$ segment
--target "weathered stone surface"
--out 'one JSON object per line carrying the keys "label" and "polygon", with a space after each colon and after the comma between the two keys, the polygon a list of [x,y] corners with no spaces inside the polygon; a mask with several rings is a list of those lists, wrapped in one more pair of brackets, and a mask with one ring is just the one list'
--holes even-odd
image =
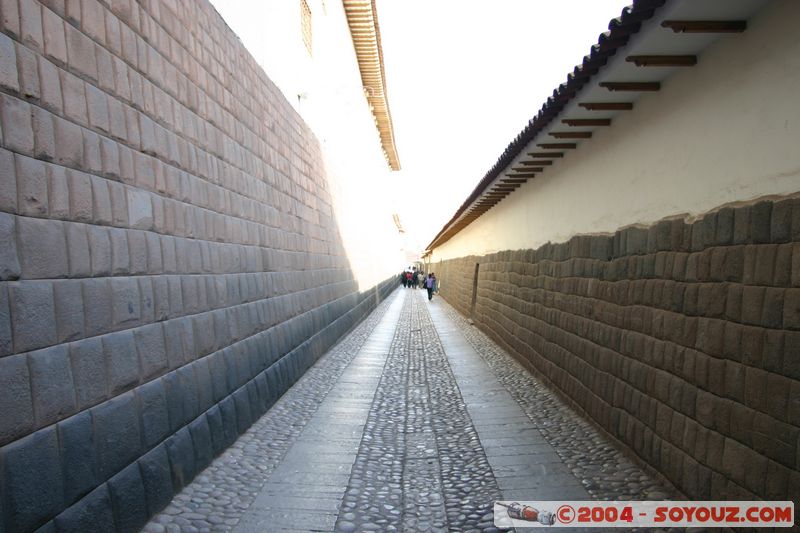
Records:
{"label": "weathered stone surface", "polygon": [[57,513],[63,507],[63,476],[59,456],[59,444],[55,428],[51,427],[36,432],[1,449],[2,483],[7,524],[10,531],[30,531]]}
{"label": "weathered stone surface", "polygon": [[101,338],[95,337],[70,344],[70,357],[72,374],[75,386],[77,405],[79,409],[84,409],[98,403],[106,398],[108,393],[108,380],[105,355]]}
{"label": "weathered stone surface", "polygon": [[148,516],[146,494],[138,463],[134,463],[109,480],[108,485],[113,512],[115,519],[115,531],[126,532],[138,532],[146,524]]}
{"label": "weathered stone surface", "polygon": [[168,434],[170,427],[166,396],[163,380],[158,379],[150,382],[136,389],[136,393],[139,399],[141,408],[142,424],[142,433],[144,438],[145,446],[149,447],[158,443]]}
{"label": "weathered stone surface", "polygon": [[37,427],[44,427],[73,413],[76,409],[74,384],[72,378],[68,347],[64,344],[28,353],[28,363],[30,368],[32,393],[34,401],[34,412]]}
{"label": "weathered stone surface", "polygon": [[141,435],[137,403],[133,393],[125,393],[93,408],[92,413],[94,432],[94,440],[98,463],[98,474],[101,479],[108,479],[137,458],[141,453]]}
{"label": "weathered stone surface", "polygon": [[98,482],[97,466],[95,456],[91,413],[84,411],[59,423],[57,427],[61,454],[61,466],[64,477],[64,492],[66,503],[74,502],[97,486]]}
{"label": "weathered stone surface", "polygon": [[18,355],[0,358],[0,411],[5,414],[0,418],[0,446],[29,433],[34,427],[33,399],[30,382],[30,375],[26,355]]}
{"label": "weathered stone surface", "polygon": [[45,279],[61,278],[69,276],[69,271],[66,236],[63,223],[59,221],[21,217],[17,220],[18,240],[20,247],[20,255],[23,277],[27,279]]}
{"label": "weathered stone surface", "polygon": [[0,257],[0,280],[5,281],[19,279],[21,272],[20,262],[17,249],[16,232],[16,222],[15,217],[6,213],[0,213],[0,249],[4,250]]}
{"label": "weathered stone surface", "polygon": [[54,294],[52,284],[48,282],[10,282],[9,287],[9,295],[13,320],[13,328],[14,348],[15,352],[23,352],[55,344],[57,340]]}
{"label": "weathered stone surface", "polygon": [[107,484],[103,484],[55,518],[55,523],[58,532],[76,533],[94,531],[114,531],[114,518]]}

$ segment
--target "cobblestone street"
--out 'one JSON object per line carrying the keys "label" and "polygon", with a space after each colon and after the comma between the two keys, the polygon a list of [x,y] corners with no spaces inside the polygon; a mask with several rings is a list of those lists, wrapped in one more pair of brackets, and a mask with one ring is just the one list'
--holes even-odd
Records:
{"label": "cobblestone street", "polygon": [[392,532],[496,531],[492,515],[493,500],[656,499],[674,497],[673,490],[644,472],[512,359],[439,297],[429,302],[423,290],[398,289],[373,313],[325,356],[230,448],[221,455],[144,528],[149,533],[211,531],[245,533],[281,531]]}

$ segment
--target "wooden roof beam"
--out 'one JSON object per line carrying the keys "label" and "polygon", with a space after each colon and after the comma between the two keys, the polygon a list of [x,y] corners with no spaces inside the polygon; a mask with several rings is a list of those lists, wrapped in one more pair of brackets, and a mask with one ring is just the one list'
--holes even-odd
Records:
{"label": "wooden roof beam", "polygon": [[521,161],[519,162],[523,165],[532,166],[547,166],[552,165],[552,161],[550,160],[540,160],[542,161],[536,160],[538,161]]}
{"label": "wooden roof beam", "polygon": [[587,139],[592,137],[592,132],[587,131],[585,132],[552,132],[548,134],[553,137],[559,139]]}
{"label": "wooden roof beam", "polygon": [[564,119],[560,122],[572,127],[587,126],[611,126],[611,119],[607,118],[602,118],[598,119]]}
{"label": "wooden roof beam", "polygon": [[563,158],[564,154],[563,152],[528,152],[527,155],[538,158]]}
{"label": "wooden roof beam", "polygon": [[660,90],[660,82],[600,82],[599,86],[607,89],[610,91],[656,91]]}
{"label": "wooden roof beam", "polygon": [[666,20],[661,23],[662,27],[671,29],[676,33],[740,33],[746,31],[746,21],[741,20],[719,21],[698,21],[676,20]]}
{"label": "wooden roof beam", "polygon": [[530,167],[526,168],[512,167],[512,170],[522,173],[531,173],[540,172],[544,169],[541,167]]}
{"label": "wooden roof beam", "polygon": [[638,67],[684,67],[697,65],[697,58],[695,55],[635,55],[626,57],[626,61],[633,63]]}
{"label": "wooden roof beam", "polygon": [[545,149],[573,149],[577,148],[577,144],[573,143],[544,143],[536,145],[539,147]]}
{"label": "wooden roof beam", "polygon": [[633,103],[627,102],[587,102],[583,103],[579,103],[578,105],[583,108],[591,111],[600,110],[631,110],[633,107]]}

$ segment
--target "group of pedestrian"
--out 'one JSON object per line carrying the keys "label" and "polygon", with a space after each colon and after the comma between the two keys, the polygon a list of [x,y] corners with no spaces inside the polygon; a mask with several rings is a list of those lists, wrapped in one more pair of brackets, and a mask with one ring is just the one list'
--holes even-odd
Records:
{"label": "group of pedestrian", "polygon": [[404,270],[400,276],[402,285],[407,288],[412,288],[416,289],[421,287],[427,289],[428,294],[428,298],[430,301],[437,289],[437,280],[434,273],[429,273],[426,277],[424,272],[415,267],[410,270]]}

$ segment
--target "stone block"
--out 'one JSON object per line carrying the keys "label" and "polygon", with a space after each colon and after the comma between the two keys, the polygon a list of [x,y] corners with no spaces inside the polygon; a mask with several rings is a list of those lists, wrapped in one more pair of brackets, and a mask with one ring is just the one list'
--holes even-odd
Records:
{"label": "stone block", "polygon": [[170,465],[165,445],[159,445],[137,461],[139,468],[146,496],[146,500],[149,516],[160,511],[170,503],[173,493]]}
{"label": "stone block", "polygon": [[36,427],[42,427],[51,424],[68,416],[76,410],[76,397],[74,385],[72,378],[68,347],[64,344],[32,352],[28,354]]}
{"label": "stone block", "polygon": [[793,199],[788,199],[772,203],[770,230],[770,242],[775,243],[783,243],[790,242],[791,238]]}
{"label": "stone block", "polygon": [[42,56],[37,57],[37,64],[39,80],[40,97],[40,104],[47,109],[60,114],[63,110],[63,102],[59,70],[55,65]]}
{"label": "stone block", "polygon": [[77,278],[90,276],[92,271],[91,268],[89,241],[86,232],[86,226],[82,224],[75,224],[65,223],[67,248],[69,268],[69,277]]}
{"label": "stone block", "polygon": [[13,327],[14,348],[17,353],[45,347],[57,343],[54,296],[52,284],[48,282],[39,282],[27,281],[25,282],[10,282],[9,286]]}
{"label": "stone block", "polygon": [[148,273],[148,260],[147,253],[146,232],[130,230],[127,233],[129,247],[130,267],[132,275],[141,275]]}
{"label": "stone block", "polygon": [[783,329],[800,330],[800,288],[791,288],[786,290],[784,298],[783,313]]}
{"label": "stone block", "polygon": [[97,81],[98,77],[97,64],[95,50],[95,45],[92,40],[76,28],[70,25],[66,25],[66,36],[67,54],[69,66],[93,81]]}
{"label": "stone block", "polygon": [[34,155],[34,137],[31,106],[26,102],[9,95],[3,94],[0,98],[0,119],[2,120],[3,138],[4,147],[15,152],[30,156]]}
{"label": "stone block", "polygon": [[19,14],[18,3],[13,0],[0,0],[0,29],[15,37],[19,37],[20,33]]}
{"label": "stone block", "polygon": [[136,399],[132,392],[128,392],[92,408],[96,452],[98,461],[98,472],[101,479],[107,479],[135,460],[141,453],[141,438],[138,409]]}
{"label": "stone block", "polygon": [[21,274],[21,268],[17,249],[16,232],[16,221],[14,216],[0,212],[0,248],[3,252],[0,256],[0,281],[5,281],[18,279]]}
{"label": "stone block", "polygon": [[130,266],[129,249],[125,230],[118,228],[109,228],[109,234],[112,254],[111,273],[112,276],[122,276],[130,273]]}
{"label": "stone block", "polygon": [[69,169],[67,171],[67,177],[69,192],[70,214],[70,218],[77,222],[89,222],[92,220],[93,208],[92,183],[90,175]]}
{"label": "stone block", "polygon": [[158,379],[145,384],[135,390],[140,402],[142,417],[142,429],[145,445],[148,448],[157,444],[169,434],[169,416],[168,412],[165,387],[162,380]]}
{"label": "stone block", "polygon": [[3,415],[0,419],[0,447],[29,433],[33,428],[34,413],[29,370],[25,354],[0,358],[0,411]]}
{"label": "stone block", "polygon": [[232,396],[228,396],[218,404],[219,406],[223,428],[223,447],[226,448],[234,443],[239,434],[237,428],[237,419],[236,406]]}
{"label": "stone block", "polygon": [[155,376],[162,374],[168,367],[164,337],[163,326],[159,323],[142,327],[137,329],[134,334],[136,342],[140,365],[144,379],[149,379]]}
{"label": "stone block", "polygon": [[[99,87],[107,94],[112,95],[115,93],[115,83],[112,52],[101,45],[96,50],[96,56],[98,68]],[[114,101],[119,105],[118,110],[122,112],[121,104],[114,98],[110,96],[109,101],[109,109]],[[124,120],[123,127],[124,129]]]}
{"label": "stone block", "polygon": [[85,33],[91,37],[96,41],[102,43],[106,42],[105,19],[105,9],[103,5],[96,0],[81,0],[81,11],[82,15],[81,22],[81,27]]}
{"label": "stone block", "polygon": [[58,423],[57,428],[61,452],[61,466],[64,478],[64,490],[65,504],[70,504],[86,494],[98,485],[97,472],[97,467],[94,454],[94,449],[92,425],[92,418],[89,412],[82,412]]}
{"label": "stone block", "polygon": [[224,432],[221,413],[219,407],[216,405],[206,412],[206,418],[209,426],[209,430],[212,446],[212,450],[214,455],[221,453],[224,449]]}
{"label": "stone block", "polygon": [[165,442],[167,452],[169,457],[171,468],[173,487],[176,493],[189,483],[195,475],[196,471],[194,452],[191,436],[188,428],[183,428]]}
{"label": "stone block", "polygon": [[0,211],[11,213],[17,213],[18,198],[15,157],[13,153],[7,150],[0,148]]}
{"label": "stone block", "polygon": [[[782,316],[784,309],[784,298],[785,290],[777,288],[767,287],[764,294],[763,306],[759,324],[767,328],[781,328]],[[800,306],[800,299],[798,301]]]}
{"label": "stone block", "polygon": [[110,280],[112,299],[112,307],[113,311],[112,322],[114,329],[123,329],[135,326],[141,323],[141,316],[139,287],[136,278],[128,277],[117,277]]}
{"label": "stone block", "polygon": [[18,76],[16,51],[14,43],[9,37],[4,34],[0,34],[0,87],[13,91],[19,91],[20,85]]}
{"label": "stone block", "polygon": [[214,403],[212,379],[209,364],[209,358],[203,358],[196,361],[194,364],[197,383],[199,407],[199,411],[202,412],[210,408]]}
{"label": "stone block", "polygon": [[122,228],[125,228],[129,226],[129,222],[127,210],[127,201],[126,186],[117,182],[108,180],[112,210],[112,225]]}
{"label": "stone block", "polygon": [[236,406],[237,422],[237,430],[238,434],[242,434],[249,428],[253,421],[252,412],[250,406],[248,393],[245,388],[241,388],[233,393],[233,398]]}
{"label": "stone block", "polygon": [[800,332],[790,331],[786,331],[784,337],[784,348],[783,369],[782,374],[787,377],[800,381]]}
{"label": "stone block", "polygon": [[120,153],[118,144],[114,141],[105,137],[101,137],[100,152],[102,171],[103,175],[108,178],[114,180],[121,180]]}
{"label": "stone block", "polygon": [[2,465],[2,491],[4,495],[4,507],[9,531],[30,531],[42,524],[62,508],[63,502],[63,475],[60,464],[58,439],[54,426],[36,432],[7,446],[0,451],[0,465]]}
{"label": "stone block", "polygon": [[149,515],[147,509],[146,492],[138,463],[133,463],[111,478],[108,483],[115,522],[114,531],[136,533],[148,522]]}
{"label": "stone block", "polygon": [[[84,143],[82,130],[79,126],[55,116],[53,122],[55,141],[55,162],[60,165],[75,168],[82,168],[84,163]],[[91,201],[91,196],[80,202],[82,206],[87,200]]]}
{"label": "stone block", "polygon": [[133,333],[128,330],[104,336],[103,341],[105,358],[107,362],[109,385],[109,391],[114,394],[127,390],[139,382],[140,378],[140,368]]}
{"label": "stone block", "polygon": [[[23,98],[39,100],[41,97],[41,88],[38,69],[38,55],[22,45],[16,45],[19,68],[20,93]],[[2,84],[1,78],[2,74],[0,72],[0,84]],[[42,108],[34,108],[42,111]],[[2,59],[0,59],[0,66],[2,63]]]}
{"label": "stone block", "polygon": [[102,174],[102,161],[100,149],[101,139],[99,135],[88,129],[82,129],[83,143],[83,169],[92,174],[97,175]]}
{"label": "stone block", "polygon": [[102,484],[74,505],[66,510],[54,519],[58,533],[76,533],[108,531],[114,531],[114,520],[112,507],[107,484]]}
{"label": "stone block", "polygon": [[62,91],[63,107],[63,111],[66,117],[76,122],[81,126],[88,126],[88,111],[85,92],[86,85],[84,81],[68,72],[63,70],[59,72]]}
{"label": "stone block", "polygon": [[164,263],[161,257],[161,239],[156,233],[147,232],[145,236],[147,243],[147,268],[149,274],[162,274],[164,271]]}
{"label": "stone block", "polygon": [[773,203],[770,201],[761,201],[751,206],[749,220],[749,232],[750,242],[758,244],[770,242],[771,232],[772,207]]}
{"label": "stone block", "polygon": [[5,284],[0,284],[0,357],[10,355],[13,351],[12,328],[11,311],[8,288]]}
{"label": "stone block", "polygon": [[108,378],[106,368],[106,363],[102,339],[96,337],[69,344],[70,351],[71,371],[75,387],[77,406],[79,410],[85,409],[98,403],[106,398],[108,393]]}
{"label": "stone block", "polygon": [[765,287],[745,286],[742,293],[742,321],[746,324],[757,325],[760,323],[765,294]]}
{"label": "stone block", "polygon": [[18,154],[14,155],[17,182],[16,187],[18,196],[17,201],[17,212],[22,215],[37,217],[46,216],[48,209],[48,187],[46,167],[43,162]]}
{"label": "stone block", "polygon": [[146,191],[130,187],[127,189],[128,205],[128,211],[131,227],[134,228],[147,230],[152,229],[153,221],[153,214],[150,194]]}
{"label": "stone block", "polygon": [[177,261],[176,242],[180,239],[169,236],[162,236],[161,241],[161,259],[163,272],[173,274],[178,272]]}
{"label": "stone block", "polygon": [[20,217],[17,222],[20,261],[22,269],[22,277],[28,279],[44,279],[63,278],[69,276],[69,270],[66,237],[63,222],[54,220]]}
{"label": "stone block", "polygon": [[152,302],[153,306],[154,320],[162,321],[168,319],[170,316],[169,303],[169,283],[165,276],[152,276],[153,296]]}
{"label": "stone block", "polygon": [[86,227],[88,234],[88,239],[90,254],[91,272],[92,276],[109,276],[111,273],[111,264],[112,258],[111,243],[108,228],[101,226],[91,225]]}
{"label": "stone block", "polygon": [[191,318],[187,317],[169,321],[164,324],[165,332],[165,342],[168,362],[171,369],[180,367],[194,359],[194,339]]}
{"label": "stone block", "polygon": [[49,189],[48,193],[49,203],[49,218],[53,219],[70,220],[69,192],[68,181],[66,175],[66,169],[60,166],[48,164],[46,168],[47,172]]}
{"label": "stone block", "polygon": [[93,204],[94,223],[102,225],[110,225],[113,219],[110,192],[108,187],[108,183],[105,179],[94,176],[91,177],[92,182]]}
{"label": "stone block", "polygon": [[110,130],[109,108],[106,95],[99,89],[90,84],[86,84],[86,95],[89,124],[94,128],[107,134]]}
{"label": "stone block", "polygon": [[194,450],[195,467],[198,473],[206,468],[211,462],[214,456],[210,428],[206,416],[201,416],[188,425],[191,436]]}
{"label": "stone block", "polygon": [[153,283],[151,277],[142,277],[138,277],[139,291],[141,299],[141,303],[142,323],[147,324],[155,322],[156,320],[154,313]]}
{"label": "stone block", "polygon": [[34,49],[44,51],[44,44],[42,20],[42,10],[40,6],[35,3],[27,2],[20,2],[20,31],[22,42]]}
{"label": "stone block", "polygon": [[67,64],[67,51],[65,27],[63,19],[53,12],[48,9],[43,9],[42,14],[44,47],[46,55],[59,64],[63,65]]}

